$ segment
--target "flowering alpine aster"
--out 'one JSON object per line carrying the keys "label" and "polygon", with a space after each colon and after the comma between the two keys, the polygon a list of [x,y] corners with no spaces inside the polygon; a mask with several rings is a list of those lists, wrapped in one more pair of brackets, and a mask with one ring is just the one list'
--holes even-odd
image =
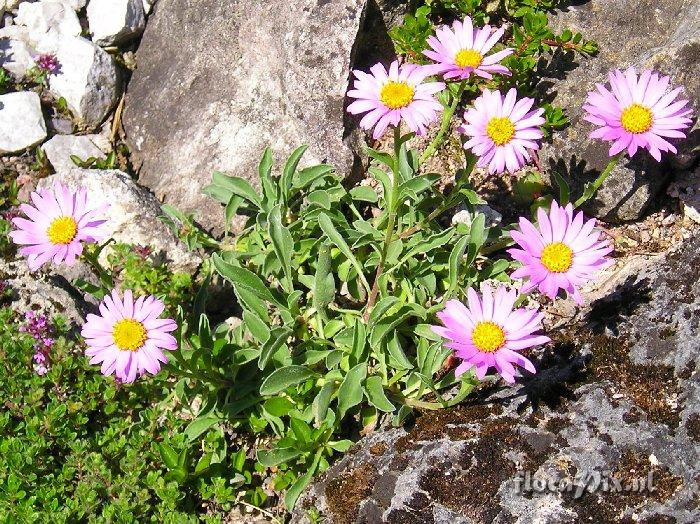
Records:
{"label": "flowering alpine aster", "polygon": [[478,158],[477,167],[488,167],[489,173],[515,172],[530,160],[529,150],[535,150],[539,148],[537,141],[544,136],[539,126],[544,124],[543,109],[530,110],[535,102],[532,98],[517,99],[516,89],[510,89],[504,98],[499,91],[492,91],[485,89],[480,97],[474,101],[474,106],[465,112],[465,124],[459,128],[459,131],[471,137],[464,145],[464,149],[470,149]]}
{"label": "flowering alpine aster", "polygon": [[561,289],[565,290],[580,305],[583,301],[578,288],[589,281],[598,270],[609,266],[614,262],[605,256],[614,249],[608,241],[599,241],[600,231],[594,231],[595,219],[585,220],[582,211],[574,215],[572,203],[562,208],[553,200],[549,214],[542,208],[538,208],[538,228],[524,217],[519,218],[520,230],[511,231],[511,236],[520,247],[507,250],[512,257],[525,265],[513,273],[512,278],[527,278],[521,290],[525,292],[536,288],[553,300]]}
{"label": "flowering alpine aster", "polygon": [[387,71],[381,63],[376,64],[370,68],[372,75],[358,70],[353,71],[355,78],[353,88],[346,94],[356,100],[348,106],[347,111],[353,114],[368,113],[360,120],[360,127],[368,130],[374,128],[373,139],[379,139],[389,125],[397,127],[403,119],[410,129],[418,135],[424,134],[427,126],[437,118],[437,112],[443,109],[433,95],[446,87],[443,82],[424,82],[425,78],[433,74],[429,67],[410,64],[399,66],[398,61],[393,61]]}
{"label": "flowering alpine aster", "polygon": [[613,156],[626,149],[629,155],[633,156],[639,148],[646,148],[657,161],[661,161],[661,153],[665,151],[678,152],[666,138],[685,138],[686,134],[681,131],[689,126],[692,120],[688,117],[693,111],[687,107],[688,100],[674,101],[683,87],[679,87],[667,92],[670,79],[650,70],[644,70],[638,78],[635,68],[630,67],[624,73],[618,70],[609,73],[611,92],[602,84],[596,83],[596,90],[588,93],[587,104],[582,107],[586,113],[584,119],[600,127],[591,133],[590,137],[613,142],[608,155]]}
{"label": "flowering alpine aster", "polygon": [[74,192],[57,182],[51,190],[46,189],[31,193],[30,197],[34,205],[22,204],[19,209],[29,218],[14,217],[11,222],[18,228],[9,234],[15,244],[27,246],[20,249],[20,254],[26,256],[30,269],[34,271],[53,258],[55,265],[64,262],[70,266],[83,251],[82,242],[95,242],[103,239],[106,235],[101,226],[107,221],[100,216],[107,206],[95,207],[88,202],[87,191],[83,189]]}
{"label": "flowering alpine aster", "polygon": [[134,302],[131,290],[125,290],[123,301],[114,289],[111,295],[106,295],[99,307],[101,315],[88,314],[81,332],[88,346],[85,354],[91,357],[90,364],[102,363],[101,372],[107,376],[113,374],[122,382],[130,383],[146,372],[157,374],[162,364],[169,362],[162,350],[176,350],[178,341],[169,333],[178,328],[174,320],[158,318],[164,311],[164,303],[153,296],[141,296]]}
{"label": "flowering alpine aster", "polygon": [[483,379],[490,367],[495,367],[498,373],[509,383],[513,383],[515,379],[515,365],[522,367],[532,373],[536,372],[532,363],[518,352],[521,350],[550,342],[550,337],[532,334],[540,329],[543,316],[537,309],[513,308],[518,293],[501,285],[495,291],[489,286],[484,286],[481,298],[473,288],[467,290],[468,307],[457,300],[449,300],[443,311],[437,314],[444,326],[431,326],[432,330],[449,341],[444,346],[455,351],[455,355],[463,361],[455,370],[455,375],[458,376],[474,367],[477,378]]}
{"label": "flowering alpine aster", "polygon": [[37,57],[35,61],[37,68],[42,71],[48,73],[55,73],[59,67],[59,63],[57,58],[55,55],[47,54],[42,54]]}
{"label": "flowering alpine aster", "polygon": [[471,18],[467,15],[463,22],[457,21],[453,23],[452,30],[446,26],[436,29],[436,35],[428,38],[427,42],[431,49],[422,53],[438,63],[432,68],[435,72],[444,73],[444,79],[467,79],[472,73],[489,80],[494,72],[510,76],[510,71],[504,66],[497,63],[501,60],[514,52],[512,48],[505,49],[491,55],[486,56],[506,30],[502,27],[491,34],[491,27],[487,25],[480,29],[474,29]]}

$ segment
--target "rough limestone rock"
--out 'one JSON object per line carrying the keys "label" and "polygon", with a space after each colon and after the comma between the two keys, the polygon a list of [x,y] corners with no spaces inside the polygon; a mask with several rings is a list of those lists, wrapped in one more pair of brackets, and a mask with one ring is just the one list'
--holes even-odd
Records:
{"label": "rough limestone rock", "polygon": [[15,79],[19,80],[25,75],[27,71],[35,65],[33,55],[33,51],[29,45],[24,41],[10,38],[0,38],[0,66],[7,70]]}
{"label": "rough limestone rock", "polygon": [[[599,55],[591,59],[577,59],[579,66],[562,56],[556,61],[550,79],[544,79],[542,86],[557,91],[553,103],[567,109],[572,124],[565,130],[555,134],[553,144],[544,146],[541,156],[543,167],[556,170],[572,179],[579,195],[584,182],[593,180],[608,162],[609,143],[587,138],[594,127],[583,120],[581,107],[595,82],[607,82],[608,70],[635,66],[639,70],[650,68],[671,76],[674,85],[682,85],[696,115],[700,109],[700,78],[697,74],[700,64],[700,1],[696,0],[589,0],[569,7],[553,19],[553,27],[562,30],[567,27],[580,32],[587,38],[597,41],[600,47]],[[605,220],[617,222],[637,219],[643,215],[645,209],[663,188],[675,168],[689,168],[698,156],[697,148],[700,141],[700,130],[695,129],[689,139],[677,143],[680,155],[667,154],[659,164],[646,151],[639,151],[631,161],[623,160],[613,172],[595,198],[584,209]]]}
{"label": "rough limestone rock", "polygon": [[59,171],[68,170],[76,168],[76,164],[70,158],[73,154],[82,160],[86,160],[91,157],[98,158],[105,158],[104,154],[92,139],[100,137],[96,135],[56,135],[41,146],[47,158],[53,167],[55,171]]}
{"label": "rough limestone rock", "polygon": [[46,127],[39,97],[34,91],[9,93],[0,96],[0,154],[15,153],[20,152],[43,141],[47,135]]}
{"label": "rough limestone rock", "polygon": [[143,0],[91,0],[87,8],[87,14],[90,31],[93,35],[92,40],[100,46],[120,45],[140,35],[145,27],[145,18]]}
{"label": "rough limestone rock", "polygon": [[111,235],[116,241],[145,246],[149,246],[168,260],[172,268],[178,270],[195,271],[201,260],[186,249],[159,218],[162,214],[159,203],[152,193],[136,184],[128,174],[118,170],[76,169],[59,172],[40,181],[39,187],[52,187],[56,180],[72,188],[81,187],[87,189],[91,199],[99,205],[105,203],[109,204],[108,216]]}
{"label": "rough limestone rock", "polygon": [[80,35],[82,30],[79,20],[74,10],[67,4],[57,1],[43,1],[39,2],[23,2],[19,5],[17,15],[14,20],[15,24],[26,27],[28,31],[28,43],[40,53],[55,53],[59,44],[59,40],[63,37]]}
{"label": "rough limestone rock", "polygon": [[[357,523],[539,523],[543,524],[616,523],[695,523],[700,521],[700,394],[700,232],[674,252],[654,260],[619,278],[611,293],[589,305],[576,325],[561,332],[553,349],[541,351],[536,359],[537,374],[521,378],[515,387],[502,387],[499,383],[481,386],[469,404],[449,410],[424,413],[411,428],[391,429],[365,437],[300,497],[291,522],[311,522],[308,511],[315,507],[320,514],[319,522],[338,524]],[[565,489],[564,478],[588,487],[576,496],[576,488]],[[654,491],[640,489],[642,481]],[[607,475],[607,490],[602,482]]]}
{"label": "rough limestone rock", "polygon": [[81,37],[62,37],[59,41],[56,54],[61,69],[50,77],[49,82],[50,89],[56,96],[65,98],[69,109],[86,128],[94,129],[101,124],[116,103],[121,91],[121,84],[118,69],[112,56],[88,40]]}
{"label": "rough limestone rock", "polygon": [[20,259],[8,262],[0,257],[0,281],[4,281],[12,293],[9,305],[17,312],[40,311],[51,317],[60,314],[74,325],[78,326],[82,325],[87,312],[96,312],[96,305],[86,302],[81,293],[76,290],[66,278],[53,271],[30,271],[25,260]]}
{"label": "rough limestone rock", "polygon": [[135,169],[139,169],[139,181],[154,190],[157,196],[184,210],[195,213],[205,227],[222,226],[222,213],[212,200],[201,195],[201,188],[209,182],[213,171],[220,170],[244,177],[257,184],[256,168],[265,146],[271,146],[278,161],[302,143],[311,145],[303,163],[327,161],[345,175],[360,164],[349,142],[359,137],[350,134],[344,110],[351,61],[357,56],[365,67],[392,47],[375,0],[315,0],[254,2],[207,0],[158,0],[137,51],[138,68],[130,81],[123,120]]}

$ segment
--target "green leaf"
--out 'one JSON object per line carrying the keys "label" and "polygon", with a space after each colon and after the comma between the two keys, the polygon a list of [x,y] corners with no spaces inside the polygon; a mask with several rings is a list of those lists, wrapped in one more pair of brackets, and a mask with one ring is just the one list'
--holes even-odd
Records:
{"label": "green leaf", "polygon": [[302,145],[292,153],[285,164],[281,178],[281,184],[283,197],[285,203],[288,202],[289,197],[293,181],[293,176],[296,171],[301,158],[308,148],[306,145]]}
{"label": "green leaf", "polygon": [[272,467],[287,461],[300,455],[302,451],[290,448],[285,448],[281,449],[274,449],[269,451],[261,450],[257,451],[257,459],[264,467]]}
{"label": "green leaf", "polygon": [[312,431],[309,425],[305,421],[291,416],[290,421],[290,426],[298,442],[306,444],[312,441]]}
{"label": "green leaf", "polygon": [[385,395],[381,376],[375,375],[367,378],[365,382],[365,392],[370,403],[379,410],[385,412],[392,412],[395,410],[395,406],[391,403]]}
{"label": "green leaf", "polygon": [[418,310],[416,304],[403,306],[398,312],[387,317],[384,317],[375,324],[370,335],[370,346],[373,348],[378,348],[380,343],[388,333],[394,330],[408,318],[421,315]]}
{"label": "green leaf", "polygon": [[331,398],[335,390],[335,384],[331,381],[325,383],[312,402],[312,412],[316,423],[319,424],[325,419],[330,404]]}
{"label": "green leaf", "polygon": [[559,189],[559,202],[561,206],[565,206],[569,203],[570,193],[570,189],[568,184],[561,175],[557,171],[552,171],[553,176]]}
{"label": "green leaf", "polygon": [[390,358],[391,365],[397,369],[404,370],[409,370],[415,367],[408,358],[405,353],[400,342],[399,338],[395,333],[388,342],[386,347]]}
{"label": "green leaf", "polygon": [[321,455],[322,447],[315,455],[311,465],[303,476],[298,478],[294,484],[288,489],[284,500],[285,506],[289,512],[293,509],[299,496],[310,482],[317,470],[322,454]]}
{"label": "green leaf", "polygon": [[319,225],[323,231],[328,237],[331,242],[338,247],[343,254],[350,262],[358,273],[358,277],[369,294],[370,291],[370,287],[363,272],[363,268],[357,260],[342,236],[335,227],[332,221],[328,215],[324,213],[320,213],[318,219]]}
{"label": "green leaf", "polygon": [[368,186],[357,186],[352,188],[349,192],[353,200],[374,203],[378,201],[378,196],[374,189]]}
{"label": "green leaf", "polygon": [[167,444],[163,443],[158,443],[157,446],[162,459],[164,463],[168,469],[174,469],[178,467],[178,456],[172,448],[172,447]]}
{"label": "green leaf", "polygon": [[[277,193],[275,184],[271,174],[273,162],[271,149],[267,146],[258,167],[258,172],[262,187],[263,187],[264,198],[264,202],[269,205],[271,203],[277,201]],[[267,206],[263,206],[267,210]]]}
{"label": "green leaf", "polygon": [[458,284],[459,272],[459,268],[467,246],[470,240],[470,237],[465,235],[460,238],[454,246],[450,253],[448,265],[448,277],[449,285],[444,297],[450,298],[456,290]]}
{"label": "green leaf", "polygon": [[318,257],[312,292],[313,293],[312,304],[320,316],[322,321],[325,321],[326,315],[326,308],[332,302],[335,297],[335,282],[332,270],[331,247],[326,243],[322,243],[319,248]]}
{"label": "green leaf", "polygon": [[357,405],[361,402],[363,397],[362,382],[365,378],[367,373],[367,363],[363,362],[350,369],[344,379],[338,391],[338,401],[339,419],[343,418],[348,410]]}
{"label": "green leaf", "polygon": [[373,159],[386,166],[393,171],[394,167],[394,161],[393,157],[389,154],[367,147],[366,150],[368,156]]}
{"label": "green leaf", "polygon": [[322,164],[303,169],[298,172],[294,178],[293,185],[295,188],[300,189],[309,186],[316,180],[325,176],[326,176],[334,171],[334,167],[329,165]]}
{"label": "green leaf", "polygon": [[217,415],[210,411],[202,416],[195,419],[189,424],[185,430],[185,434],[187,437],[188,441],[192,442],[202,435],[221,420]]}
{"label": "green leaf", "polygon": [[249,310],[244,310],[243,317],[243,323],[247,329],[259,343],[264,344],[270,337],[270,327],[264,322],[253,312]]}
{"label": "green leaf", "polygon": [[368,325],[371,329],[384,315],[389,309],[399,302],[398,298],[394,296],[387,296],[376,303],[370,313]]}
{"label": "green leaf", "polygon": [[286,415],[296,407],[291,401],[284,397],[275,397],[267,400],[264,404],[264,408],[266,411],[274,416],[281,417]]}
{"label": "green leaf", "polygon": [[229,263],[223,260],[220,255],[214,253],[212,260],[216,269],[222,276],[230,281],[236,288],[240,288],[245,290],[265,301],[277,303],[269,289],[258,276],[246,269]]}
{"label": "green leaf", "polygon": [[338,441],[332,442],[328,442],[328,447],[329,447],[336,451],[343,453],[347,452],[353,445],[354,443],[353,441],[346,439]]}
{"label": "green leaf", "polygon": [[286,389],[291,386],[298,384],[305,381],[314,376],[314,372],[304,366],[290,365],[276,370],[265,379],[260,388],[260,394],[267,396],[276,394]]}
{"label": "green leaf", "polygon": [[284,344],[291,333],[291,329],[287,327],[276,327],[271,332],[270,337],[263,345],[258,363],[258,368],[261,370],[265,369],[270,359],[279,348]]}
{"label": "green leaf", "polygon": [[283,269],[285,277],[284,282],[285,291],[289,293],[293,292],[293,285],[291,265],[293,254],[294,243],[290,231],[282,224],[280,204],[274,206],[268,215],[268,234],[270,235],[275,253]]}
{"label": "green leaf", "polygon": [[253,203],[259,208],[261,207],[260,197],[249,182],[239,177],[225,175],[223,172],[213,172],[212,179],[213,185],[218,186]]}

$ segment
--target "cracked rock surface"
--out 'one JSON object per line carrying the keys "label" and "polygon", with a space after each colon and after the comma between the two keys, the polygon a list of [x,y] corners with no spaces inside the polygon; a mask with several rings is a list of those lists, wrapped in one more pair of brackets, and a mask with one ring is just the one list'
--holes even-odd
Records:
{"label": "cracked rock surface", "polygon": [[[338,524],[379,522],[396,523],[690,523],[699,522],[700,428],[700,234],[695,236],[661,260],[655,259],[631,273],[624,271],[609,293],[598,299],[579,315],[577,323],[560,331],[555,346],[536,357],[539,374],[522,378],[516,387],[483,386],[466,405],[449,410],[426,413],[418,417],[413,427],[392,429],[365,437],[306,491],[297,504],[292,522],[309,522],[309,509],[318,508],[322,522]],[[654,491],[614,491],[616,484],[590,492],[536,490],[547,480],[558,487],[561,480],[586,479],[588,474],[614,479],[624,488],[650,478]],[[530,472],[530,490],[525,484],[525,473]]]}

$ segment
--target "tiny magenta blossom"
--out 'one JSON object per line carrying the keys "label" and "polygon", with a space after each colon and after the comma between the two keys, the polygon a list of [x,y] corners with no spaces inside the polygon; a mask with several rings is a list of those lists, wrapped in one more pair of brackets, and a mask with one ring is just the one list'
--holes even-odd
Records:
{"label": "tiny magenta blossom", "polygon": [[467,290],[468,307],[457,300],[449,300],[443,311],[437,314],[444,326],[430,326],[435,333],[447,339],[446,347],[455,351],[455,356],[463,361],[455,370],[455,375],[459,376],[474,367],[477,378],[483,379],[490,367],[494,367],[507,382],[514,383],[516,371],[514,365],[520,366],[532,373],[536,372],[534,365],[519,352],[525,349],[550,342],[550,337],[532,334],[541,329],[543,315],[537,309],[513,308],[518,295],[515,290],[509,290],[501,284],[495,291],[489,286],[484,286],[481,297],[472,287]]}
{"label": "tiny magenta blossom", "polygon": [[500,92],[485,89],[480,97],[475,100],[473,107],[465,112],[465,124],[458,130],[471,138],[464,144],[464,149],[469,149],[478,157],[477,166],[488,167],[488,172],[498,174],[507,170],[512,173],[524,166],[530,159],[529,150],[536,150],[540,147],[537,141],[543,137],[543,133],[539,126],[544,124],[543,109],[530,110],[535,102],[532,98],[517,99],[516,89],[510,89],[504,98]]}
{"label": "tiny magenta blossom", "polygon": [[445,79],[456,79],[463,80],[474,74],[486,79],[491,79],[494,73],[510,75],[510,71],[498,62],[514,52],[513,48],[508,48],[487,56],[489,52],[503,35],[505,29],[501,28],[491,33],[491,27],[487,25],[480,29],[473,28],[472,20],[468,15],[462,22],[458,21],[454,22],[451,29],[447,26],[436,29],[436,35],[428,38],[427,42],[431,49],[423,52],[423,54],[438,63],[432,69],[437,73],[442,73]]}
{"label": "tiny magenta blossom", "polygon": [[19,253],[26,257],[30,270],[36,270],[52,259],[55,265],[64,262],[69,266],[74,264],[76,257],[82,253],[84,242],[89,243],[99,241],[106,237],[106,233],[101,226],[107,221],[101,216],[107,206],[96,207],[89,202],[86,190],[72,191],[58,182],[52,189],[45,189],[30,193],[30,197],[34,205],[22,204],[19,209],[29,218],[15,217],[11,220],[16,229],[9,233],[14,243],[23,246]]}
{"label": "tiny magenta blossom", "polygon": [[100,316],[89,313],[81,332],[88,346],[85,354],[91,357],[90,364],[102,363],[101,371],[106,377],[114,373],[118,380],[125,383],[132,383],[136,378],[147,372],[154,374],[158,373],[162,363],[169,362],[162,349],[174,351],[177,347],[177,341],[170,333],[178,327],[175,321],[169,318],[159,319],[164,310],[164,303],[153,296],[142,296],[134,301],[131,290],[125,290],[123,301],[117,291],[113,289],[111,296],[107,295],[99,306]]}
{"label": "tiny magenta blossom", "polygon": [[613,142],[608,154],[612,157],[626,149],[629,155],[633,156],[639,148],[645,148],[657,161],[661,161],[661,153],[667,151],[677,153],[676,148],[666,139],[671,138],[685,138],[686,134],[681,131],[689,126],[691,122],[690,116],[692,110],[687,107],[688,100],[674,101],[683,88],[679,87],[668,91],[670,79],[650,70],[643,71],[639,77],[632,67],[623,72],[617,70],[609,73],[611,92],[602,84],[596,83],[596,90],[588,93],[587,104],[582,107],[586,113],[584,119],[599,127],[591,133],[590,137]]}
{"label": "tiny magenta blossom", "polygon": [[591,280],[597,271],[614,263],[606,256],[614,249],[607,240],[600,241],[600,231],[594,231],[595,219],[585,220],[583,213],[579,212],[574,215],[572,203],[562,208],[553,200],[549,214],[540,207],[537,212],[538,220],[537,227],[524,217],[519,218],[520,230],[511,231],[511,235],[520,248],[508,249],[509,254],[524,265],[511,275],[515,279],[527,279],[521,290],[526,292],[536,288],[551,299],[555,299],[560,289],[565,290],[580,305],[583,300],[578,288]]}
{"label": "tiny magenta blossom", "polygon": [[425,78],[433,74],[429,67],[410,64],[399,66],[398,61],[393,61],[387,71],[381,63],[375,64],[370,70],[372,74],[354,70],[355,81],[353,87],[347,94],[356,100],[348,106],[347,111],[354,115],[366,113],[360,122],[360,127],[367,130],[374,128],[373,139],[379,139],[389,125],[398,127],[402,119],[412,131],[419,135],[424,134],[428,125],[437,119],[437,112],[442,111],[442,105],[432,96],[446,87],[443,82],[424,82]]}
{"label": "tiny magenta blossom", "polygon": [[54,73],[59,70],[60,65],[56,56],[51,54],[42,54],[37,57],[35,61],[37,67],[42,71],[49,73]]}

